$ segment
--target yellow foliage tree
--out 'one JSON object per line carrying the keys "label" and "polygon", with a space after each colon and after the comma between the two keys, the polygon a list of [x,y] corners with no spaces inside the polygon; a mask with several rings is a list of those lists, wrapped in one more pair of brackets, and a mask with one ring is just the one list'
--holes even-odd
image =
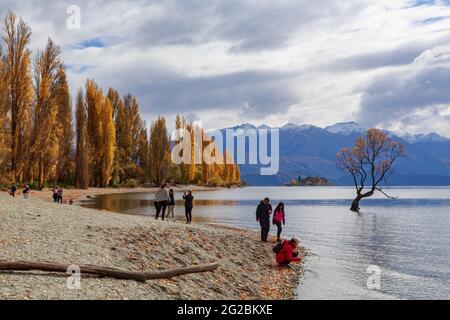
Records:
{"label": "yellow foliage tree", "polygon": [[112,176],[115,147],[116,140],[115,126],[113,118],[113,111],[112,106],[110,100],[106,97],[104,100],[102,113],[101,114],[101,133],[102,135],[100,152],[101,158],[101,187],[107,187],[110,181]]}

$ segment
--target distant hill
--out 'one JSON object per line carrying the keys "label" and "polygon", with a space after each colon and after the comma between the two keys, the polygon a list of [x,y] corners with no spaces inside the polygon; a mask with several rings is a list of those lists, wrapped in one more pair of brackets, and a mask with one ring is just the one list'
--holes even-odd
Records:
{"label": "distant hill", "polygon": [[[242,179],[252,185],[283,185],[289,182],[293,177],[304,176],[320,176],[326,178],[334,185],[351,185],[352,181],[349,176],[336,167],[336,153],[343,147],[351,147],[358,136],[364,133],[367,129],[354,122],[346,122],[323,128],[311,125],[304,125],[288,124],[280,129],[280,169],[278,174],[274,176],[261,176],[259,167],[255,165],[241,165],[241,171]],[[407,155],[396,162],[394,175],[390,181],[392,185],[417,186],[435,186],[450,185],[450,140],[435,133],[415,135],[404,132],[386,132],[391,136],[405,145]],[[258,129],[250,124],[245,124],[232,129]],[[266,125],[259,128],[268,128]]]}

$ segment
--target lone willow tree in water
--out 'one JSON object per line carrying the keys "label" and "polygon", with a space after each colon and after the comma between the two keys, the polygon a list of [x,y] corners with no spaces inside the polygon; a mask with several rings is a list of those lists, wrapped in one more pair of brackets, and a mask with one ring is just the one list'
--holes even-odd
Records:
{"label": "lone willow tree in water", "polygon": [[385,133],[381,130],[375,129],[371,129],[366,132],[365,137],[361,136],[357,138],[352,149],[346,148],[341,149],[337,154],[338,166],[339,168],[348,172],[352,176],[356,191],[356,198],[352,201],[351,210],[358,213],[360,209],[359,204],[362,198],[371,197],[377,190],[387,197],[393,199],[382,190],[381,185],[383,183],[387,185],[387,181],[392,175],[394,162],[406,152],[403,145],[396,141],[394,141]]}

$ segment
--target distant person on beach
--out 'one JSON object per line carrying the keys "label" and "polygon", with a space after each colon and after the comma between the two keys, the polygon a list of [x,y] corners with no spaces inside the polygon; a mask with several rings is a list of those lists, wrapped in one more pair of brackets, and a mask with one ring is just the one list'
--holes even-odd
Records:
{"label": "distant person on beach", "polygon": [[273,224],[277,226],[277,242],[280,242],[281,240],[280,236],[281,236],[282,229],[282,225],[285,225],[285,216],[284,203],[280,202],[277,206],[274,211],[273,218],[272,220]]}
{"label": "distant person on beach", "polygon": [[167,205],[170,199],[169,192],[167,188],[166,184],[162,184],[160,189],[157,192],[155,196],[155,201],[156,215],[155,219],[158,220],[160,213],[163,221],[165,218],[165,213]]}
{"label": "distant person on beach", "polygon": [[57,195],[57,199],[59,200],[56,202],[62,204],[63,202],[63,189],[61,186],[59,189],[58,187]]}
{"label": "distant person on beach", "polygon": [[25,185],[23,191],[23,195],[24,199],[28,199],[30,191],[30,187],[27,185]]}
{"label": "distant person on beach", "polygon": [[185,208],[186,222],[187,224],[191,224],[192,222],[192,218],[193,202],[194,198],[192,195],[192,190],[189,190],[186,194],[186,192],[184,193],[183,198],[185,202]]}
{"label": "distant person on beach", "polygon": [[296,238],[292,238],[292,239],[288,241],[286,240],[281,243],[279,243],[274,247],[274,251],[276,254],[276,262],[281,266],[287,266],[292,262],[300,262],[301,260],[299,256],[298,258],[298,250],[299,240]]}
{"label": "distant person on beach", "polygon": [[260,223],[261,229],[261,241],[263,242],[267,242],[268,235],[270,230],[270,217],[272,213],[272,207],[270,203],[270,199],[269,198],[265,198],[265,199],[261,201],[257,208],[256,213],[256,221]]}
{"label": "distant person on beach", "polygon": [[168,211],[167,217],[169,220],[171,215],[172,216],[172,220],[175,221],[174,211],[175,207],[175,204],[174,191],[171,187],[169,190],[169,194]]}
{"label": "distant person on beach", "polygon": [[10,189],[10,195],[13,197],[15,197],[15,193],[17,192],[17,186],[14,184],[13,184]]}
{"label": "distant person on beach", "polygon": [[53,195],[53,199],[54,203],[58,203],[58,187],[56,186],[54,186],[53,190],[52,188]]}

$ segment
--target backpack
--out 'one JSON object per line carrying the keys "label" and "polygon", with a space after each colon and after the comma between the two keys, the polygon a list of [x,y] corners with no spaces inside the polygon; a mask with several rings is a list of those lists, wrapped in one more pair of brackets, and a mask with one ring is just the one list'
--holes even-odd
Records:
{"label": "backpack", "polygon": [[277,243],[273,248],[273,252],[277,254],[281,251],[283,247],[283,243],[281,242]]}

